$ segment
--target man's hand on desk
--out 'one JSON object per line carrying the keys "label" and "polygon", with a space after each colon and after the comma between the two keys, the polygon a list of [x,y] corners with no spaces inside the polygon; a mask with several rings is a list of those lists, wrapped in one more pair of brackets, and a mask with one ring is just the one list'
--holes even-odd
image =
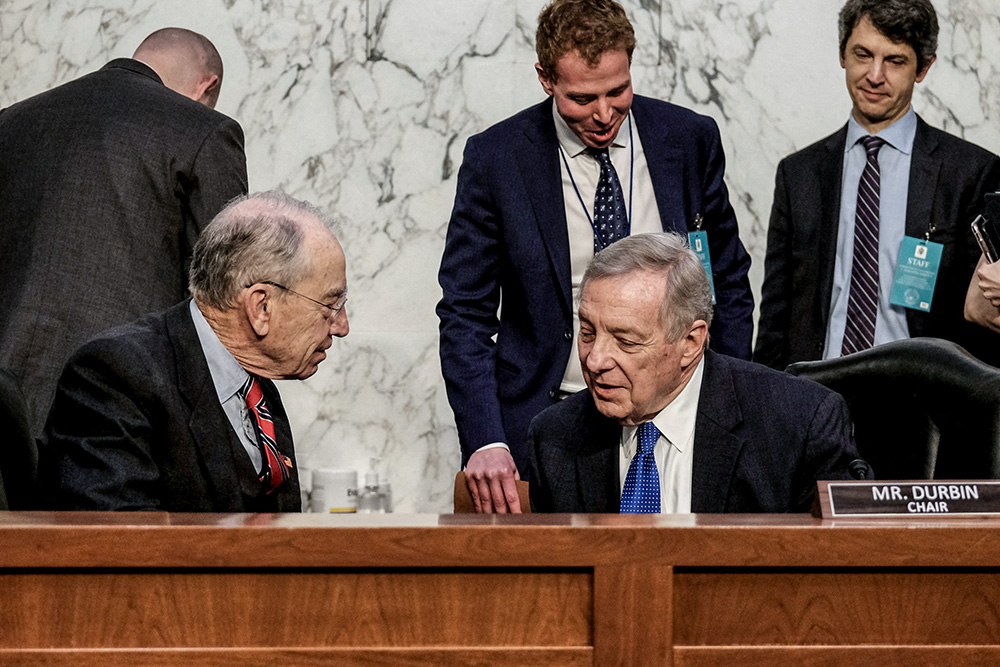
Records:
{"label": "man's hand on desk", "polygon": [[467,485],[477,513],[522,513],[515,482],[521,478],[509,450],[501,447],[476,451],[471,456],[465,470]]}

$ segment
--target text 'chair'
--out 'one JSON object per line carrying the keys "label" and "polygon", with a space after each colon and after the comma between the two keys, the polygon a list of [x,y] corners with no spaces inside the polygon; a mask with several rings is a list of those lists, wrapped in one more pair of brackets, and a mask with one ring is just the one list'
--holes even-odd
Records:
{"label": "text 'chair'", "polygon": [[871,465],[877,479],[1000,479],[1000,370],[979,361],[953,342],[932,338],[914,338],[876,346],[867,350],[836,359],[794,363],[786,369],[789,373],[816,381],[841,394],[847,401],[855,427],[855,438],[860,455]]}

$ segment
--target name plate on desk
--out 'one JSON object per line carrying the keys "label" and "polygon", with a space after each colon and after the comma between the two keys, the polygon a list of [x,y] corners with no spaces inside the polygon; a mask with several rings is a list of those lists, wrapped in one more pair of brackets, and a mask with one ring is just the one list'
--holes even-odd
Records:
{"label": "name plate on desk", "polygon": [[864,517],[969,516],[1000,515],[1000,481],[993,480],[987,481],[968,480],[952,481],[818,481],[818,492],[820,516],[825,519],[853,517]]}

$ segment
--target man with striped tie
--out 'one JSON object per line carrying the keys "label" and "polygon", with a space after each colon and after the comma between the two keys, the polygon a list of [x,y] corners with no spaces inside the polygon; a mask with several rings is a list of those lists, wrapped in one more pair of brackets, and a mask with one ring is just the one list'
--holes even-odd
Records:
{"label": "man with striped tie", "polygon": [[836,133],[784,159],[778,166],[768,237],[758,333],[753,360],[781,370],[797,361],[835,358],[895,340],[923,336],[951,339],[988,363],[1000,364],[1000,349],[990,333],[964,320],[965,293],[981,253],[969,225],[984,206],[984,194],[1000,188],[1000,158],[986,150],[928,125],[914,111],[911,101],[915,86],[924,80],[936,59],[938,20],[930,0],[847,0],[839,17],[840,58],[853,108],[847,123]]}
{"label": "man with striped tie", "polygon": [[273,192],[234,199],[204,230],[195,245],[190,273],[191,300],[97,336],[78,350],[65,367],[47,423],[41,453],[41,479],[51,507],[61,509],[251,512],[300,511],[300,497],[291,431],[273,379],[304,379],[314,374],[335,337],[347,336],[345,255],[323,215],[309,204]]}
{"label": "man with striped tie", "polygon": [[820,385],[707,349],[707,334],[713,315],[711,292],[705,271],[682,237],[671,233],[631,235],[594,256],[582,278],[578,354],[588,388],[541,412],[528,429],[531,504],[535,512],[709,513],[714,512],[806,512],[811,506],[817,479],[848,479],[850,462],[858,459],[845,400]]}

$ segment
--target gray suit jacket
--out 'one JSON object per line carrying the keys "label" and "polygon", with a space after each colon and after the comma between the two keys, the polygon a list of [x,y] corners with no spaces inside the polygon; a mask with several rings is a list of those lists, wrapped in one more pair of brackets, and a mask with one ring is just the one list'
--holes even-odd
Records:
{"label": "gray suit jacket", "polygon": [[242,131],[236,121],[167,89],[151,68],[137,61],[119,58],[98,71],[0,111],[0,296],[5,308],[0,323],[0,365],[16,377],[27,402],[34,434],[40,434],[59,373],[72,351],[96,333],[177,303],[186,296],[186,272],[192,244],[201,230],[228,200],[248,190]]}
{"label": "gray suit jacket", "polygon": [[[802,512],[810,510],[817,479],[849,479],[848,466],[858,456],[851,433],[851,421],[843,398],[818,384],[708,351],[706,357],[695,427],[692,490],[692,513],[777,512]],[[618,513],[621,495],[619,466],[621,426],[599,413],[588,390],[582,391],[543,411],[533,421],[528,434],[531,457],[531,502],[534,512]]]}
{"label": "gray suit jacket", "polygon": [[[839,223],[843,160],[847,127],[783,160],[778,166],[773,207],[769,225],[758,334],[753,360],[781,370],[791,363],[822,358],[829,319]],[[994,334],[964,320],[964,296],[981,253],[969,226],[984,206],[984,195],[1000,187],[1000,157],[928,125],[919,118],[912,152],[905,234],[923,238],[930,225],[933,229],[929,239],[945,245],[930,313],[907,309],[907,321],[910,337],[930,336],[954,341],[982,360],[1000,366],[1000,354]]]}
{"label": "gray suit jacket", "polygon": [[290,428],[275,385],[267,379],[260,382],[274,421],[279,451],[293,460],[292,478],[266,498],[248,456],[222,408],[189,311],[188,300],[169,309],[99,335],[74,354],[61,377],[41,448],[40,477],[53,509],[78,510],[159,510],[192,512],[299,511],[301,505]]}

